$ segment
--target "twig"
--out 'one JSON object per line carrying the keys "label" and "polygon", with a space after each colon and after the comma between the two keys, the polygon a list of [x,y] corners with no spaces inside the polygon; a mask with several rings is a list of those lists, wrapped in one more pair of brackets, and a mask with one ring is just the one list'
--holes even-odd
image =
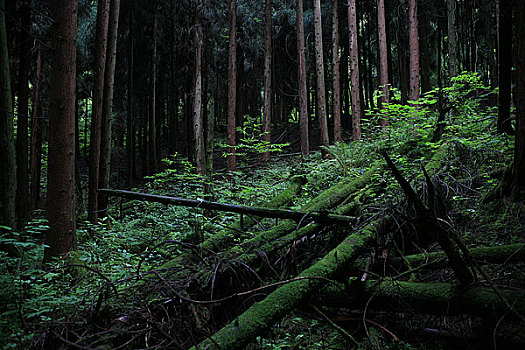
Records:
{"label": "twig", "polygon": [[333,321],[318,308],[315,305],[311,304],[309,305],[320,315],[334,328],[339,332],[346,338],[352,342],[359,347],[360,344],[357,342],[355,338],[344,329]]}

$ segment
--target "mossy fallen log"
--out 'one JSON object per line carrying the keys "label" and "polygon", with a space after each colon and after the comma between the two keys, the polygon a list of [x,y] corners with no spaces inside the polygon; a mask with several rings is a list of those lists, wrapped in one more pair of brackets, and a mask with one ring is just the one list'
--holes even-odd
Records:
{"label": "mossy fallen log", "polygon": [[[238,234],[238,231],[251,226],[255,224],[258,218],[249,216],[243,218],[243,220],[237,220],[227,229],[222,230],[207,239],[198,246],[202,255],[207,255],[208,250],[216,251],[221,250],[228,246]],[[293,199],[300,191],[306,181],[305,177],[297,176],[291,179],[290,186],[286,189],[261,206],[265,208],[276,209],[284,206],[290,203]],[[180,263],[183,260],[189,257],[189,254],[183,254],[169,261],[162,266],[162,268],[169,268]]]}
{"label": "mossy fallen log", "polygon": [[[247,242],[231,249],[231,251],[237,259],[248,265],[252,266],[255,262],[260,259],[260,252],[265,252],[267,255],[271,252],[283,251],[287,247],[288,247],[296,240],[302,239],[304,237],[310,237],[322,229],[322,226],[318,224],[311,224],[296,230],[292,230],[283,236],[279,237],[279,239],[267,241],[261,240],[259,245],[256,245],[254,241],[251,245]],[[334,211],[336,214],[345,215],[350,215],[358,209],[360,205],[360,198],[369,192],[374,190],[363,188],[360,192],[354,199],[343,205],[338,206]]]}
{"label": "mossy fallen log", "polygon": [[[507,306],[490,287],[486,287],[479,285],[473,285],[466,287],[461,287],[446,283],[433,282],[429,283],[397,281],[388,278],[382,281],[371,281],[361,282],[358,278],[351,277],[347,283],[333,283],[326,287],[315,296],[316,303],[331,307],[340,307],[356,309],[363,309],[366,303],[368,308],[386,311],[409,312],[438,315],[454,315],[465,314],[496,319],[509,312],[508,317],[513,317]],[[510,300],[515,310],[521,314],[525,314],[525,291],[507,290],[500,291]]]}
{"label": "mossy fallen log", "polygon": [[351,266],[359,255],[375,237],[376,229],[379,225],[379,221],[373,221],[349,236],[322,259],[301,273],[298,277],[306,278],[310,277],[313,279],[301,279],[282,286],[270,294],[263,300],[253,305],[229,324],[192,349],[242,349],[251,340],[263,331],[270,327],[293,309],[301,304],[313,293],[328,283],[327,281],[337,277]]}
{"label": "mossy fallen log", "polygon": [[[219,232],[213,235],[200,244],[199,246],[205,249],[215,250],[224,248],[231,243],[232,239],[236,236],[233,232],[253,226],[260,217],[247,216],[240,220],[240,219],[231,224],[228,229]],[[261,205],[262,208],[277,209],[283,207],[291,203],[294,197],[299,193],[301,189],[306,183],[306,179],[301,176],[296,176],[291,179],[290,186],[266,203]]]}
{"label": "mossy fallen log", "polygon": [[[402,257],[396,257],[384,259],[380,257],[373,265],[380,266],[382,270],[386,266],[390,266],[397,272],[401,272],[407,269],[423,266],[428,269],[442,268],[448,265],[448,258],[444,252],[440,251],[438,252],[433,252],[409,255]],[[517,243],[508,245],[471,248],[470,251],[472,258],[481,264],[485,264],[489,263],[496,264],[521,262],[525,262],[525,243]],[[364,270],[367,264],[366,259],[359,259],[354,266],[355,269]]]}
{"label": "mossy fallen log", "polygon": [[[366,187],[371,181],[373,177],[384,168],[384,163],[376,163],[370,167],[370,169],[361,175],[353,178],[344,180],[323,192],[311,202],[304,207],[303,211],[328,210],[332,209],[334,213],[341,215],[346,215],[347,210],[337,208],[333,208],[349,198],[348,197]],[[242,254],[248,249],[259,248],[264,245],[268,244],[272,245],[277,240],[288,234],[296,232],[299,228],[296,222],[288,220],[283,220],[280,224],[269,230],[260,233],[254,237],[243,241],[241,245],[232,249],[232,252],[236,254]]]}

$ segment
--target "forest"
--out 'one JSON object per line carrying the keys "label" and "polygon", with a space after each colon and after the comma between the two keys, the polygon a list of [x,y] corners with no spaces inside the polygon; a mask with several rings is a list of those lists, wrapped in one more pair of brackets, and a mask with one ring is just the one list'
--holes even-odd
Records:
{"label": "forest", "polygon": [[0,348],[7,349],[525,349],[525,1],[519,0],[52,0],[0,0]]}

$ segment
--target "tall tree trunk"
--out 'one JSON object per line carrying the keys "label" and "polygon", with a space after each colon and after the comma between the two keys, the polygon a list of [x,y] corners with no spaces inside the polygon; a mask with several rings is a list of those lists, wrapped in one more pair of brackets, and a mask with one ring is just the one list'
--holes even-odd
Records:
{"label": "tall tree trunk", "polygon": [[96,33],[95,60],[92,104],[92,113],[90,143],[88,201],[88,219],[92,224],[96,224],[98,220],[98,193],[100,161],[100,147],[102,120],[104,80],[106,61],[108,29],[110,5],[110,0],[102,0],[98,2],[97,14]]}
{"label": "tall tree trunk", "polygon": [[202,108],[202,68],[201,70],[202,62],[202,43],[203,43],[201,22],[199,12],[195,16],[195,21],[193,30],[194,32],[195,66],[195,82],[193,108],[193,129],[195,141],[195,151],[196,149],[195,157],[196,169],[199,174],[205,175],[206,171],[205,145],[204,134],[204,130]]}
{"label": "tall tree trunk", "polygon": [[[492,14],[495,12],[496,8],[493,2],[489,1],[483,3],[483,13],[485,32],[485,38],[487,45],[487,51],[486,51],[489,70],[490,84],[491,89],[495,89],[498,85],[498,81],[497,76],[498,76],[496,59],[494,53],[496,51],[495,42],[495,36],[494,27],[492,19]],[[496,105],[495,94],[491,94],[489,98],[489,102],[492,106]]]}
{"label": "tall tree trunk", "polygon": [[[342,124],[343,130],[351,130],[350,101],[350,91],[349,60],[349,41],[343,31],[342,46],[341,68],[342,100],[343,105],[341,114]],[[364,72],[361,69],[360,72]]]}
{"label": "tall tree trunk", "polygon": [[411,101],[416,101],[419,99],[420,89],[419,58],[419,43],[418,28],[417,5],[417,0],[409,0],[409,42],[410,50],[409,48],[410,56],[410,93],[409,97]]}
{"label": "tall tree trunk", "polygon": [[158,168],[157,144],[156,131],[157,126],[156,123],[156,96],[157,74],[157,48],[158,8],[158,0],[154,0],[153,3],[153,21],[152,44],[151,67],[149,87],[150,91],[149,101],[148,126],[148,144],[149,164],[149,168],[148,170],[149,174],[154,174]]}
{"label": "tall tree trunk", "polygon": [[511,134],[513,132],[511,122],[510,112],[511,98],[511,87],[512,83],[511,79],[512,61],[512,4],[511,0],[498,0],[498,52],[499,74],[499,104],[497,124],[498,132]]}
{"label": "tall tree trunk", "polygon": [[40,109],[41,109],[40,96],[41,70],[41,44],[39,44],[37,50],[36,66],[35,75],[35,80],[33,86],[33,106],[31,126],[31,136],[30,159],[30,209],[33,210],[37,208],[40,197],[41,164],[42,154],[42,125]]}
{"label": "tall tree trunk", "polygon": [[[262,140],[269,146],[271,142],[271,122],[272,118],[271,114],[272,106],[272,35],[272,0],[265,0],[265,28],[264,37],[265,42],[264,65],[264,96],[263,119],[263,126],[262,131],[263,133]],[[263,162],[268,162],[270,155],[269,149],[268,151],[264,152],[262,158]]]}
{"label": "tall tree trunk", "polygon": [[47,232],[45,242],[44,261],[49,261],[53,257],[65,255],[76,246],[75,221],[74,169],[75,165],[75,119],[76,56],[77,10],[78,1],[74,0],[53,0],[54,20],[53,48],[55,49],[51,75],[50,88],[49,149],[48,164],[48,200],[47,205],[50,228]]}
{"label": "tall tree trunk", "polygon": [[338,0],[333,0],[332,5],[332,58],[333,74],[332,108],[332,112],[334,124],[334,142],[342,142],[341,129],[341,92],[340,85],[341,81],[340,70],[339,38]]}
{"label": "tall tree trunk", "polygon": [[[109,188],[111,168],[112,123],[114,86],[118,30],[120,7],[120,0],[111,0],[108,35],[107,52],[104,87],[101,142],[100,167],[99,188]],[[99,201],[98,206],[101,213],[105,217],[108,205],[107,196],[103,195],[99,195]]]}
{"label": "tall tree trunk", "polygon": [[127,184],[129,188],[136,178],[135,151],[135,133],[133,107],[134,91],[133,85],[134,81],[134,0],[130,0],[129,9],[129,33],[128,37],[129,43],[128,51],[127,90],[127,116],[126,123],[127,121],[126,142]]}
{"label": "tall tree trunk", "polygon": [[298,71],[299,81],[298,94],[299,92],[298,103],[301,145],[301,152],[303,157],[306,157],[309,153],[309,125],[307,86],[306,64],[304,28],[303,7],[303,0],[296,0],[296,12],[297,34],[297,47],[299,62]]}
{"label": "tall tree trunk", "polygon": [[230,0],[230,30],[228,80],[228,117],[227,122],[228,144],[230,147],[228,148],[227,167],[229,171],[236,171],[236,157],[235,153],[236,137],[236,124],[237,84],[237,47],[236,43],[237,37],[237,31],[236,0]]}
{"label": "tall tree trunk", "polygon": [[425,93],[431,90],[430,75],[431,77],[430,66],[430,59],[431,55],[430,48],[428,43],[428,39],[430,35],[430,22],[428,13],[423,9],[425,9],[423,0],[419,0],[418,5],[420,10],[418,14],[419,28],[419,39],[421,62],[421,71],[420,75],[421,81],[421,93]]}
{"label": "tall tree trunk", "polygon": [[457,75],[457,67],[458,61],[457,57],[458,47],[457,36],[458,34],[457,29],[456,18],[456,14],[457,0],[447,0],[447,6],[448,28],[448,63],[449,79]]}
{"label": "tall tree trunk", "polygon": [[348,0],[348,21],[349,33],[350,61],[351,83],[352,118],[353,140],[357,141],[361,139],[361,128],[360,124],[361,114],[360,77],[359,70],[359,60],[358,56],[359,52],[358,43],[358,31],[356,11],[356,0]]}
{"label": "tall tree trunk", "polygon": [[516,33],[515,38],[517,39],[516,72],[516,130],[515,139],[514,160],[512,170],[512,177],[511,192],[516,200],[525,200],[525,20],[525,2],[521,1],[516,1],[516,18],[521,19],[516,22]]}
{"label": "tall tree trunk", "polygon": [[29,75],[31,68],[31,54],[32,40],[30,36],[31,24],[31,12],[29,0],[22,0],[20,8],[21,29],[19,33],[19,38],[20,58],[18,80],[18,109],[17,128],[16,151],[17,173],[17,183],[16,206],[17,225],[20,229],[27,221],[29,213],[29,190],[28,135],[29,93]]}
{"label": "tall tree trunk", "polygon": [[5,13],[5,0],[0,0],[0,103],[0,164],[3,168],[0,172],[0,225],[7,226],[15,228],[16,224],[15,200],[16,194],[16,174],[15,151],[15,145],[13,135],[13,109],[11,91],[11,81],[8,52]]}
{"label": "tall tree trunk", "polygon": [[[379,71],[378,73],[380,81],[379,86],[380,84],[381,95],[378,101],[378,107],[380,110],[383,108],[383,104],[388,103],[389,99],[388,64],[388,58],[386,34],[385,0],[378,0],[378,14],[379,48]],[[381,119],[381,125],[386,125],[386,120]]]}
{"label": "tall tree trunk", "polygon": [[[315,41],[316,63],[317,89],[317,101],[320,133],[320,140],[322,146],[329,147],[329,142],[326,101],[325,85],[324,62],[322,30],[322,24],[320,0],[314,0],[314,23]],[[323,149],[322,151],[323,157],[327,157],[328,155],[327,151]]]}

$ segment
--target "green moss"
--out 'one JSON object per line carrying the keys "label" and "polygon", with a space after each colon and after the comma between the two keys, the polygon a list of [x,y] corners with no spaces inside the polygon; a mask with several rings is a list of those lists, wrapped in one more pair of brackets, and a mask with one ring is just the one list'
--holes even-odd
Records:
{"label": "green moss", "polygon": [[302,279],[291,282],[280,287],[269,295],[262,301],[253,305],[236,319],[212,336],[212,340],[208,339],[192,349],[212,349],[218,344],[220,349],[242,349],[246,343],[257,335],[263,330],[271,326],[304,300],[311,294],[326,284],[326,279],[333,279],[344,271],[353,263],[357,256],[373,238],[377,224],[373,222],[351,235],[329,253],[322,259],[301,273],[298,277],[314,277],[310,279]]}

